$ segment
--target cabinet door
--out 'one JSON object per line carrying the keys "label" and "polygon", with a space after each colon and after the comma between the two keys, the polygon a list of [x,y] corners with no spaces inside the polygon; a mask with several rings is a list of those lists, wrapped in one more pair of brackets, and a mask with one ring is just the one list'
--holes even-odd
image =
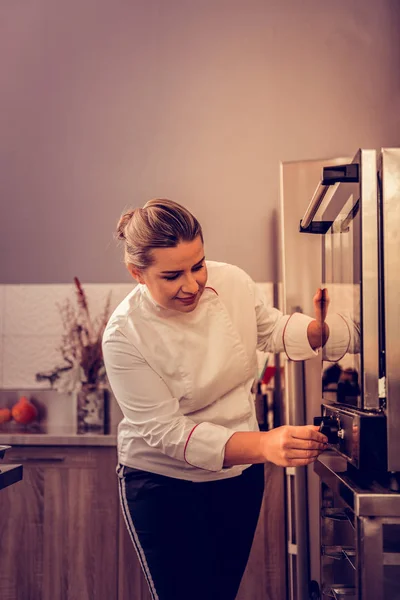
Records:
{"label": "cabinet door", "polygon": [[117,485],[115,472],[116,460],[116,449],[104,448],[79,449],[78,454],[72,456],[72,448],[67,453],[67,465],[63,467],[46,469],[44,512],[44,543],[43,600],[109,600],[116,597],[117,585],[118,539],[118,506]]}
{"label": "cabinet door", "polygon": [[110,600],[117,597],[118,529],[118,500],[115,470],[116,460],[116,448],[62,447],[14,447],[9,454],[10,461],[24,463],[24,481],[2,491],[0,498],[0,530],[2,550],[0,556],[0,599],[6,600]]}
{"label": "cabinet door", "polygon": [[282,600],[287,597],[286,586],[286,544],[284,504],[285,500],[284,491],[284,469],[271,463],[265,463],[265,492],[259,520],[249,559],[236,600]]}
{"label": "cabinet door", "polygon": [[23,480],[5,489],[0,491],[0,595],[1,600],[41,600],[43,596],[43,543],[44,469],[40,467],[24,467]]}

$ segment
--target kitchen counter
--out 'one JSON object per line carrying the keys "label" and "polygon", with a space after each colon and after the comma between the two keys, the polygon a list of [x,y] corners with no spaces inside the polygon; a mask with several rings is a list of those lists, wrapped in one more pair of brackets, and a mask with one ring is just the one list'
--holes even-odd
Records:
{"label": "kitchen counter", "polygon": [[22,465],[14,465],[0,464],[0,490],[5,488],[17,482],[22,480],[23,473],[23,469]]}
{"label": "kitchen counter", "polygon": [[8,444],[12,446],[35,445],[42,446],[116,446],[117,442],[116,430],[109,434],[101,434],[93,433],[77,434],[72,426],[64,426],[62,427],[52,427],[51,429],[39,431],[0,431],[0,444]]}

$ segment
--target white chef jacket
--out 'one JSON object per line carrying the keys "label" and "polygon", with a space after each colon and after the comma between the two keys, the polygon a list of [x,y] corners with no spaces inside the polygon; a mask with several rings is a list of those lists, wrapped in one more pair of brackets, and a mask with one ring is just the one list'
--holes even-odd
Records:
{"label": "white chef jacket", "polygon": [[289,317],[266,305],[256,285],[244,271],[229,264],[207,261],[208,276],[207,285],[195,309],[188,313],[163,308],[154,301],[145,285],[137,285],[115,310],[106,327],[103,339],[103,354],[109,382],[124,416],[118,428],[118,448],[119,462],[124,465],[185,480],[200,481],[218,480],[239,474],[248,464],[223,468],[225,446],[230,437],[237,431],[258,431],[251,388],[257,371],[256,349],[274,352],[286,351],[290,359],[304,360],[317,354],[308,343],[307,328],[312,318],[298,313]]}

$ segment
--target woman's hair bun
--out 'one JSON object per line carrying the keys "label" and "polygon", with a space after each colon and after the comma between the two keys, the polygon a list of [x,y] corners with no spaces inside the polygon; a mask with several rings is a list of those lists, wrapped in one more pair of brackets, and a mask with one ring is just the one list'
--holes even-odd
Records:
{"label": "woman's hair bun", "polygon": [[116,235],[117,239],[122,240],[126,240],[125,230],[131,219],[134,213],[134,209],[133,209],[122,215],[118,222],[117,226]]}

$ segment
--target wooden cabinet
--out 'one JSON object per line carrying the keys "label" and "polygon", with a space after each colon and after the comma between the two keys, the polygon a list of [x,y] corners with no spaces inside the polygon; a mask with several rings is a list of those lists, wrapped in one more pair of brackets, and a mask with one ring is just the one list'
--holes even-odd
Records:
{"label": "wooden cabinet", "polygon": [[124,571],[136,590],[140,590],[145,585],[136,556],[129,556],[130,565],[126,567],[123,524],[119,505],[117,479],[115,473],[116,461],[116,448],[104,447],[56,447],[20,446],[9,451],[8,462],[21,462],[24,466],[24,476],[23,481],[2,491],[0,498],[0,600],[147,600],[147,595],[127,595],[119,585]]}
{"label": "wooden cabinet", "polygon": [[285,501],[284,486],[284,469],[268,462],[265,466],[265,492],[259,520],[250,556],[236,600],[283,600],[287,598],[286,579],[286,538],[284,505]]}
{"label": "wooden cabinet", "polygon": [[[119,504],[117,479],[115,472],[117,457],[115,447],[15,446],[7,454],[7,462],[15,462],[24,464],[23,481],[0,491],[0,600],[152,600],[122,516]],[[286,597],[285,582],[285,552],[283,471],[273,465],[266,465],[266,493],[253,547],[237,600],[281,600]]]}

